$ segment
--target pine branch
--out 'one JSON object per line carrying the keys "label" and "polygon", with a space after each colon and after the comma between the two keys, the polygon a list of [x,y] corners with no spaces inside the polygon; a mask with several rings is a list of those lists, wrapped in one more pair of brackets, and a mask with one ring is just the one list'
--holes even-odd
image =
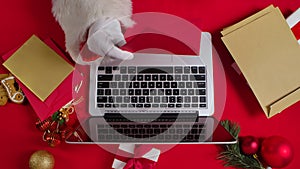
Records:
{"label": "pine branch", "polygon": [[[224,146],[224,151],[220,153],[217,159],[220,160],[224,161],[224,166],[227,167],[231,167],[247,169],[265,169],[257,159],[256,159],[252,156],[248,156],[241,153],[240,149],[239,142],[235,143],[237,144],[229,144]],[[235,137],[238,141],[238,136],[240,131],[240,129],[239,125],[228,120],[224,120],[226,121],[221,121],[221,125],[231,133],[233,137]]]}

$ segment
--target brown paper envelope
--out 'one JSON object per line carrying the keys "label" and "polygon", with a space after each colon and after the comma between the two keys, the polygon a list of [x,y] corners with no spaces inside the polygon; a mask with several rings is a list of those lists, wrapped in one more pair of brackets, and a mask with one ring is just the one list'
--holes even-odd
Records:
{"label": "brown paper envelope", "polygon": [[[277,8],[263,15],[255,15],[261,17],[251,17],[235,25],[225,30],[224,36],[222,39],[238,65],[245,77],[254,93],[267,116],[270,117],[280,112],[289,106],[300,100],[299,90],[300,84],[300,79],[299,75],[300,69],[300,48],[296,40],[279,9]],[[228,29],[234,29],[229,31]]]}
{"label": "brown paper envelope", "polygon": [[272,5],[269,6],[262,10],[247,18],[235,24],[223,29],[223,31],[221,31],[221,33],[224,37],[225,36],[233,31],[235,31],[235,30],[240,28],[265,15],[275,10],[275,7]]}
{"label": "brown paper envelope", "polygon": [[43,101],[49,96],[68,75],[72,72],[74,68],[68,63],[49,47],[45,44],[37,37],[33,35],[33,36],[24,43],[7,61],[5,61],[3,65],[15,76],[37,96],[37,97]]}

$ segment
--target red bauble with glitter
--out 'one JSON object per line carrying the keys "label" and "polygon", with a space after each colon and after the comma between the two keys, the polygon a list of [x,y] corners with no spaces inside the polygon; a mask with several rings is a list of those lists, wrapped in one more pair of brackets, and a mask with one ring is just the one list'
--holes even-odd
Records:
{"label": "red bauble with glitter", "polygon": [[284,138],[280,136],[272,136],[263,140],[261,150],[261,155],[262,159],[268,166],[276,168],[281,168],[286,166],[292,161],[294,154],[294,152],[290,143]]}
{"label": "red bauble with glitter", "polygon": [[258,139],[256,137],[252,136],[244,136],[246,137],[242,137],[240,140],[241,143],[240,144],[242,152],[243,153],[247,155],[253,155],[257,153],[259,149],[260,144]]}

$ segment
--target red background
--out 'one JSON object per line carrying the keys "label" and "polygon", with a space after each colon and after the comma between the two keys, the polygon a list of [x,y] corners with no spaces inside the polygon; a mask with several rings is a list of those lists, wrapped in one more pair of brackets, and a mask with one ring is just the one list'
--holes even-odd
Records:
{"label": "red background", "polygon": [[[163,12],[175,15],[184,18],[203,30],[211,32],[213,36],[213,43],[218,51],[225,68],[227,84],[227,97],[225,110],[222,119],[229,119],[239,123],[241,127],[241,136],[252,135],[259,137],[267,137],[273,135],[280,135],[286,138],[292,143],[295,154],[294,159],[287,169],[295,169],[300,168],[300,163],[298,160],[300,156],[299,118],[300,106],[299,102],[272,118],[267,119],[250,89],[240,76],[231,67],[233,60],[226,48],[221,41],[219,32],[225,27],[230,25],[262,9],[271,4],[278,6],[286,17],[300,7],[300,0],[254,0],[249,1],[235,0],[179,0],[175,2],[174,0],[153,0],[145,1],[133,0],[133,13],[150,11]],[[73,145],[63,144],[56,148],[50,148],[42,140],[41,134],[35,127],[36,116],[30,105],[18,105],[10,103],[0,109],[1,120],[0,125],[1,134],[0,143],[1,147],[0,154],[1,168],[17,169],[22,168],[28,168],[28,161],[30,156],[35,150],[45,149],[50,151],[55,157],[56,169],[70,168],[74,169],[81,168],[99,169],[100,168],[110,168],[113,160],[114,155],[109,153],[95,145]],[[15,47],[20,45],[33,34],[36,34],[43,39],[49,37],[53,39],[63,50],[64,48],[64,35],[61,29],[52,16],[51,11],[51,0],[12,0],[3,2],[0,8],[0,55],[2,55]],[[220,161],[216,160],[218,147],[214,145],[177,145],[176,147],[160,156],[157,166],[158,169],[175,168],[206,168],[219,169],[224,168]],[[7,71],[0,65],[0,73]]]}

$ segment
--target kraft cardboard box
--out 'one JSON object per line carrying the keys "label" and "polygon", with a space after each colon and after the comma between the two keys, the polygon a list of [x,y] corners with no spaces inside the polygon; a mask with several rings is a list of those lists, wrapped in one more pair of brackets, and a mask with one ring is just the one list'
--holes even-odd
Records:
{"label": "kraft cardboard box", "polygon": [[279,9],[272,5],[238,23],[226,28],[221,32],[223,36],[222,39],[224,43],[234,59],[247,81],[267,117],[269,118],[279,113],[288,107],[300,100],[300,78],[299,74],[300,70],[300,48],[296,39],[282,14]]}

